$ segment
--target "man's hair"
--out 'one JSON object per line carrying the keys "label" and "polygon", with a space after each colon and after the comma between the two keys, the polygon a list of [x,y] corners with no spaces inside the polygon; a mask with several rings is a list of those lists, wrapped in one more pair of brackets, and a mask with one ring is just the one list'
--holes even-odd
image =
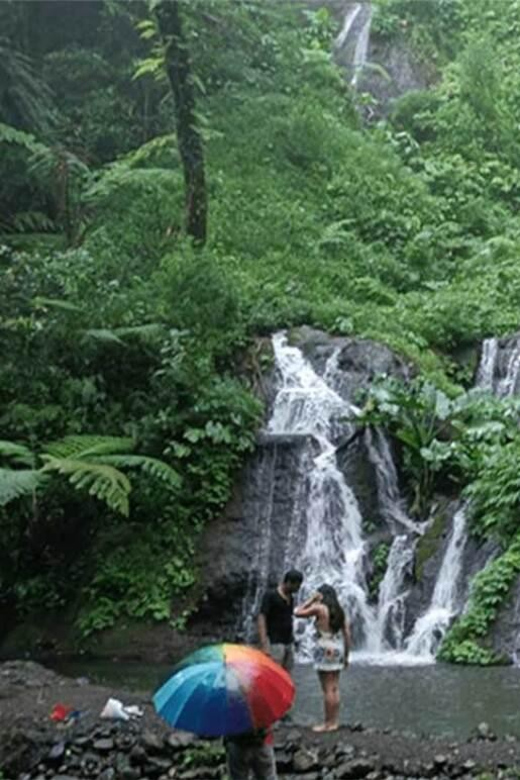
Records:
{"label": "man's hair", "polygon": [[284,577],[283,582],[286,583],[301,585],[303,581],[303,575],[300,571],[295,569],[291,569],[285,573]]}

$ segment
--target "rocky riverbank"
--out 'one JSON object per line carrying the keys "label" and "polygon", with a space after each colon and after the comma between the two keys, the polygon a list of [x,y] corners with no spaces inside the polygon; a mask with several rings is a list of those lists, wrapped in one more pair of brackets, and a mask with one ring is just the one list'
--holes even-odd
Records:
{"label": "rocky riverbank", "polygon": [[[35,663],[11,662],[0,665],[0,779],[9,780],[35,780],[85,778],[96,780],[207,780],[226,777],[221,741],[205,741],[182,732],[172,732],[156,717],[148,696],[90,685],[86,680],[73,680],[61,677]],[[281,780],[341,780],[345,778],[365,778],[369,780],[438,778],[487,779],[520,777],[520,742],[513,736],[497,740],[484,723],[477,729],[473,738],[464,742],[453,742],[401,733],[363,728],[360,724],[343,728],[335,734],[319,735],[292,723],[275,729],[275,745],[278,770]],[[109,696],[118,698],[126,704],[137,704],[143,711],[143,716],[127,722],[112,722],[99,718],[102,709]],[[79,714],[67,722],[52,722],[49,715],[58,702],[72,708]]]}

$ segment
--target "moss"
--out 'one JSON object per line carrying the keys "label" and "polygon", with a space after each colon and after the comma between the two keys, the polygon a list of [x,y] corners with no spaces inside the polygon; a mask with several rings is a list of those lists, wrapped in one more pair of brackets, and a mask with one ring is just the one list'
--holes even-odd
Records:
{"label": "moss", "polygon": [[377,600],[380,586],[386,572],[390,549],[390,545],[386,542],[383,542],[373,547],[370,553],[370,557],[372,564],[372,574],[368,583],[370,596],[373,601]]}
{"label": "moss", "polygon": [[416,550],[416,574],[417,580],[421,580],[423,575],[424,566],[429,559],[433,556],[438,549],[442,536],[446,528],[447,522],[447,511],[443,510],[438,513],[434,519],[433,523],[419,541]]}

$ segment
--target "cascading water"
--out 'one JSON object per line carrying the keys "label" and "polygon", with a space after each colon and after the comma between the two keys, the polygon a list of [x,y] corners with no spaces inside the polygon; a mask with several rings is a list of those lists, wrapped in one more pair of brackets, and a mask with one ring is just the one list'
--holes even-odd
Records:
{"label": "cascading water", "polygon": [[393,530],[397,533],[405,529],[411,533],[421,535],[425,532],[427,525],[414,522],[407,514],[404,508],[404,502],[399,492],[397,472],[388,441],[382,431],[369,428],[365,433],[365,440],[369,457],[375,468],[379,503],[385,519]]}
{"label": "cascading water", "polygon": [[498,350],[498,340],[494,338],[487,339],[483,342],[481,359],[477,374],[476,384],[480,389],[493,392],[494,388],[494,379]]}
{"label": "cascading water", "polygon": [[354,88],[357,87],[358,81],[363,69],[366,64],[367,60],[372,14],[372,9],[369,3],[366,6],[365,17],[362,28],[357,40],[354,53],[353,66],[354,72],[351,80],[351,84]]}
{"label": "cascading water", "polygon": [[495,338],[486,339],[483,343],[481,360],[477,376],[477,387],[491,392],[499,398],[506,398],[515,395],[520,388],[520,338],[514,337],[502,344]]}
{"label": "cascading water", "polygon": [[[298,467],[293,470],[292,484],[297,487],[287,520],[286,537],[276,569],[281,565],[301,568],[305,575],[304,597],[325,581],[333,585],[346,609],[352,626],[357,657],[371,663],[400,664],[431,663],[449,624],[462,608],[462,568],[467,536],[464,505],[455,513],[449,537],[428,609],[419,616],[410,632],[405,636],[406,617],[412,580],[416,543],[428,525],[414,522],[407,514],[399,491],[397,472],[388,441],[381,431],[368,428],[361,437],[354,423],[360,411],[349,401],[352,393],[348,372],[338,366],[339,350],[334,350],[318,373],[297,347],[290,346],[284,333],[272,337],[280,384],[265,435],[272,442],[287,438],[299,441]],[[362,444],[374,471],[378,510],[392,536],[384,578],[380,584],[377,604],[371,603],[366,579],[369,545],[364,537],[361,511],[348,478],[338,463],[338,451],[354,438]],[[520,339],[508,353],[501,369],[497,369],[499,347],[495,340],[489,340],[484,346],[476,385],[497,393],[507,385],[512,393],[520,370]],[[272,557],[269,507],[267,503],[258,514],[258,571],[253,577],[243,624],[252,624],[259,598],[271,576]],[[311,652],[313,628],[309,621],[298,625],[301,661],[308,659]],[[261,467],[269,479],[276,480],[274,461],[267,460]]]}
{"label": "cascading water", "polygon": [[341,31],[337,37],[334,46],[336,57],[340,64],[346,67],[351,74],[350,81],[352,87],[356,87],[361,73],[367,61],[372,14],[372,7],[370,2],[358,2],[347,5],[346,11]]}
{"label": "cascading water", "polygon": [[467,537],[466,532],[466,520],[464,506],[454,516],[451,536],[438,576],[430,606],[427,612],[417,620],[412,633],[406,643],[406,652],[412,656],[417,656],[434,661],[436,651],[452,619],[460,610],[461,605],[458,599],[459,585],[462,563],[462,556]]}
{"label": "cascading water", "polygon": [[[297,348],[289,346],[285,335],[277,334],[273,339],[276,362],[281,378],[281,386],[277,394],[271,419],[267,429],[270,434],[302,435],[309,437],[315,450],[307,477],[307,504],[305,510],[306,539],[296,539],[296,547],[287,550],[287,559],[305,573],[305,592],[311,592],[324,582],[333,585],[346,608],[356,631],[357,641],[368,648],[377,649],[377,618],[369,604],[364,572],[365,545],[362,534],[362,518],[355,496],[338,467],[336,459],[337,440],[352,428],[351,418],[357,414],[356,408],[344,400],[316,373]],[[313,628],[308,624],[300,638],[300,651],[303,658],[309,657]],[[334,354],[324,372],[333,369]]]}
{"label": "cascading water", "polygon": [[379,589],[378,608],[378,622],[380,642],[379,653],[402,649],[404,636],[406,600],[408,593],[404,588],[405,577],[409,574],[413,565],[415,548],[415,540],[406,535],[395,536],[389,553],[385,575]]}

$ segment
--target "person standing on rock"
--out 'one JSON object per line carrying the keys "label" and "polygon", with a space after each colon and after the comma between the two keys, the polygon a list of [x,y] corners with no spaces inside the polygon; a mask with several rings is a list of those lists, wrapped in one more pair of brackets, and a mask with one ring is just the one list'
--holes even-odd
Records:
{"label": "person standing on rock", "polygon": [[344,611],[339,603],[335,589],[328,585],[322,585],[315,594],[308,599],[305,603],[295,609],[294,616],[302,618],[314,618],[316,626],[316,641],[314,649],[314,667],[318,674],[324,697],[324,723],[313,727],[314,731],[321,732],[336,731],[339,726],[340,696],[339,680],[341,670],[348,666],[348,659],[351,642],[349,629]]}
{"label": "person standing on rock", "polygon": [[303,581],[303,576],[300,571],[292,569],[285,573],[283,580],[276,589],[268,590],[264,595],[258,617],[258,632],[261,649],[290,672],[294,664],[294,643],[293,624],[294,596],[299,590]]}
{"label": "person standing on rock", "polygon": [[230,737],[226,737],[224,741],[225,746],[229,780],[249,780],[252,773],[254,780],[277,780],[276,763],[273,744],[274,740],[271,729],[259,729]]}

